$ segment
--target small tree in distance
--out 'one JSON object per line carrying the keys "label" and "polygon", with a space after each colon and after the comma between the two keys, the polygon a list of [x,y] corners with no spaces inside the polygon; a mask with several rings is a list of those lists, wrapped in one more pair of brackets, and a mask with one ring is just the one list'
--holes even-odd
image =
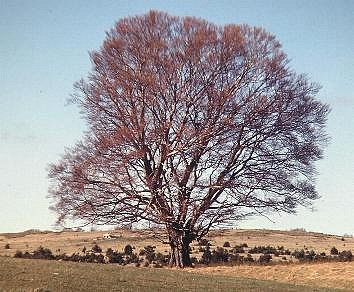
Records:
{"label": "small tree in distance", "polygon": [[318,196],[314,186],[314,162],[321,158],[326,139],[324,128],[329,107],[315,98],[319,87],[309,82],[304,75],[298,75],[288,68],[288,61],[278,41],[263,29],[242,25],[218,26],[193,17],[175,17],[161,12],[151,11],[145,15],[120,19],[108,34],[100,50],[91,53],[93,68],[87,79],[76,82],[73,102],[79,105],[89,127],[82,141],[66,151],[59,162],[50,166],[52,208],[57,212],[59,221],[77,219],[96,224],[123,224],[146,221],[163,226],[168,236],[171,250],[170,265],[180,267],[191,266],[189,248],[190,242],[204,237],[212,226],[229,225],[250,215],[266,213],[272,211],[293,213],[298,205],[309,206]]}

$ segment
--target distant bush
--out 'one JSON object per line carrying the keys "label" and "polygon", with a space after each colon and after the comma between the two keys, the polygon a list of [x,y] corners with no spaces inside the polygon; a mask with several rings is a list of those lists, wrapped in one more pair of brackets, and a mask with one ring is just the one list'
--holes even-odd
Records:
{"label": "distant bush", "polygon": [[101,253],[102,252],[102,248],[96,244],[92,247],[91,251],[95,253]]}
{"label": "distant bush", "polygon": [[244,262],[244,257],[239,255],[240,254],[234,254],[230,253],[229,256],[229,262],[241,264]]}
{"label": "distant bush", "polygon": [[149,246],[145,246],[144,249],[140,250],[139,255],[146,255],[146,254],[155,252],[155,250],[156,246],[147,245]]}
{"label": "distant bush", "polygon": [[104,255],[95,253],[91,253],[81,256],[76,254],[75,253],[75,257],[77,255],[78,259],[79,257],[79,261],[91,263],[104,263]]}
{"label": "distant bush", "polygon": [[313,260],[318,262],[321,261],[330,261],[332,259],[331,256],[327,256],[324,252],[319,253],[321,254],[316,254],[313,259]]}
{"label": "distant bush", "polygon": [[[272,254],[277,257],[278,257],[281,255],[290,255],[291,253],[289,249],[285,249],[284,246],[273,247],[273,246],[268,245],[266,246],[256,246],[248,250],[248,253],[252,254],[256,254],[260,253],[265,254]],[[237,252],[237,249],[236,250]]]}
{"label": "distant bush", "polygon": [[264,254],[260,256],[258,260],[259,263],[264,264],[268,263],[272,260],[272,256],[269,254]]}
{"label": "distant bush", "polygon": [[201,264],[205,264],[207,265],[211,263],[219,263],[232,261],[240,261],[240,257],[237,255],[230,254],[227,249],[221,247],[217,247],[216,250],[211,251],[209,247],[207,247],[203,253],[200,262]]}
{"label": "distant bush", "polygon": [[211,261],[212,263],[227,262],[229,261],[229,254],[227,250],[221,247],[217,247],[217,249],[212,251]]}
{"label": "distant bush", "polygon": [[284,246],[278,246],[277,249],[279,254],[282,255],[291,255],[291,251],[289,249],[285,249]]}
{"label": "distant bush", "polygon": [[316,253],[312,250],[310,251],[302,249],[300,250],[295,250],[292,254],[294,257],[300,261],[311,261],[315,259],[316,255]]}
{"label": "distant bush", "polygon": [[245,251],[243,247],[239,246],[236,246],[234,247],[229,251],[235,254],[241,253],[245,253]]}
{"label": "distant bush", "polygon": [[64,254],[57,255],[55,258],[57,260],[69,261],[76,262],[97,263],[102,263],[102,264],[106,262],[105,260],[105,256],[103,254],[99,253],[95,253],[91,251],[89,251],[82,255],[78,253],[74,253],[70,255]]}
{"label": "distant bush", "polygon": [[130,254],[125,256],[124,260],[124,264],[139,264],[140,267],[140,262],[142,261],[136,253],[132,253]]}
{"label": "distant bush", "polygon": [[[163,265],[167,265],[169,262],[169,255],[165,255],[159,252],[157,252],[155,256],[155,261],[160,264]],[[192,258],[191,259],[192,261]]]}
{"label": "distant bush", "polygon": [[311,250],[310,251],[306,251],[305,254],[305,255],[304,259],[308,261],[313,261],[315,259],[316,255],[315,251]]}
{"label": "distant bush", "polygon": [[246,243],[242,243],[244,244],[237,245],[233,247],[230,251],[235,254],[240,253],[245,253],[245,249],[243,248],[248,248],[248,245]]}
{"label": "distant bush", "polygon": [[211,246],[210,242],[206,239],[204,238],[203,238],[199,240],[198,243],[199,246]]}
{"label": "distant bush", "polygon": [[124,262],[124,254],[116,251],[114,251],[110,248],[108,248],[106,252],[106,256],[108,259],[109,263],[114,263],[123,264]]}
{"label": "distant bush", "polygon": [[351,250],[339,252],[338,251],[335,247],[333,247],[330,252],[332,254],[327,256],[325,252],[317,253],[313,250],[307,251],[303,250],[295,250],[292,254],[295,258],[302,262],[311,261],[352,261],[353,256]]}
{"label": "distant bush", "polygon": [[155,255],[155,250],[156,246],[152,246],[148,245],[149,246],[145,246],[143,250],[140,250],[139,255],[141,256],[145,256],[145,259],[150,263],[155,260],[156,254]]}
{"label": "distant bush", "polygon": [[231,247],[230,242],[226,241],[225,243],[224,241],[223,247]]}
{"label": "distant bush", "polygon": [[23,258],[23,254],[22,251],[16,251],[15,255],[13,256],[16,258]]}
{"label": "distant bush", "polygon": [[341,252],[340,252],[338,256],[340,261],[352,261],[353,256],[351,251],[349,250],[345,251],[345,250]]}
{"label": "distant bush", "polygon": [[301,250],[295,250],[291,255],[295,257],[296,259],[300,260],[304,259],[305,255],[305,251],[303,249]]}
{"label": "distant bush", "polygon": [[209,247],[207,247],[204,251],[201,258],[200,263],[203,264],[209,265],[211,262],[212,258],[212,254]]}
{"label": "distant bush", "polygon": [[273,254],[278,252],[276,248],[268,245],[269,246],[256,246],[248,251],[248,253],[253,254],[263,253],[264,254]]}
{"label": "distant bush", "polygon": [[40,246],[33,253],[33,257],[31,258],[38,259],[46,259],[51,260],[55,259],[54,255],[53,255],[51,250],[47,248]]}
{"label": "distant bush", "polygon": [[248,256],[244,257],[243,262],[246,263],[253,263],[255,261],[253,257],[252,258],[251,254],[247,254],[247,255]]}
{"label": "distant bush", "polygon": [[[290,258],[283,256],[284,255],[291,255],[301,262],[330,261],[353,261],[353,253],[349,250],[345,250],[340,252],[334,247],[331,248],[329,256],[325,252],[318,253],[305,247],[300,250],[296,250],[292,252],[282,246],[275,247],[269,246],[256,246],[249,249],[247,244],[241,244],[229,249],[227,247],[231,246],[227,240],[222,246],[211,250],[209,241],[202,240],[198,249],[202,254],[199,263],[208,265],[210,264],[231,263],[241,264],[256,262],[260,264],[266,264],[272,262],[273,258],[282,255],[282,261],[286,261]],[[54,255],[50,249],[41,246],[32,252],[28,252],[16,251],[14,257],[18,258],[58,260],[80,262],[95,263],[116,263],[121,265],[132,264],[136,266],[151,266],[158,267],[168,265],[169,261],[169,255],[155,251],[156,247],[149,245],[140,250],[139,255],[133,252],[135,248],[128,244],[124,247],[124,251],[118,252],[109,247],[104,254],[101,248],[96,243],[91,250],[86,250],[86,246],[82,250],[82,252],[74,253],[70,255],[64,254],[58,254]],[[251,254],[260,254],[258,261]],[[191,259],[192,263],[197,263],[197,258],[193,257]],[[247,256],[239,255],[247,253]],[[60,252],[59,248],[56,253]]]}
{"label": "distant bush", "polygon": [[24,253],[21,251],[16,251],[15,255],[13,256],[16,258],[38,259],[42,259],[53,260],[57,258],[52,254],[51,250],[47,248],[44,248],[41,246],[36,249],[38,250],[33,251],[33,253],[26,252]]}
{"label": "distant bush", "polygon": [[32,258],[32,254],[30,254],[27,250],[23,255],[24,258],[30,258],[28,259]]}
{"label": "distant bush", "polygon": [[133,252],[133,247],[132,246],[128,244],[129,245],[126,245],[124,249],[124,253],[127,255],[131,255]]}
{"label": "distant bush", "polygon": [[10,249],[10,244],[8,243],[5,245],[5,249]]}
{"label": "distant bush", "polygon": [[280,254],[285,255],[291,255],[291,251],[288,249],[287,249],[283,250],[284,251]]}

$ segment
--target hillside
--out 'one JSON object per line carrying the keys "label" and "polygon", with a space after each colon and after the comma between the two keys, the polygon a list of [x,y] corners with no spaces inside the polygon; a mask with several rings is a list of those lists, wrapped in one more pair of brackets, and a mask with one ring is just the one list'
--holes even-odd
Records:
{"label": "hillside", "polygon": [[[115,230],[110,233],[116,237],[111,239],[103,239],[103,234],[107,233],[106,231],[84,232],[74,232],[70,231],[60,232],[49,232],[31,231],[15,233],[0,234],[0,255],[13,255],[16,250],[29,251],[36,249],[40,245],[49,248],[54,252],[58,251],[67,253],[80,252],[83,247],[89,248],[96,243],[105,250],[110,247],[118,250],[123,249],[125,245],[129,244],[134,245],[137,251],[148,245],[156,246],[156,250],[162,253],[168,253],[169,246],[161,242],[161,239],[166,239],[161,231],[155,230],[140,230],[136,231],[126,230]],[[334,246],[340,250],[348,249],[354,251],[354,238],[350,237],[343,238],[339,236],[313,232],[293,231],[263,230],[248,230],[237,229],[233,230],[218,230],[210,232],[207,238],[213,246],[223,246],[224,242],[228,241],[232,246],[245,243],[251,247],[260,245],[283,246],[291,250],[306,248],[321,252],[329,253],[330,249]],[[192,247],[197,247],[197,242],[193,242]],[[5,244],[9,244],[10,249],[5,249]]]}
{"label": "hillside", "polygon": [[[156,246],[156,251],[167,255],[169,251],[169,246],[161,242],[164,237],[163,232],[156,230],[142,230],[138,231],[126,230],[116,230],[111,232],[113,238],[104,240],[103,235],[108,232],[101,231],[89,232],[75,232],[71,231],[59,232],[49,232],[29,231],[17,233],[0,234],[0,256],[12,256],[18,250],[31,252],[41,246],[51,249],[55,254],[64,253],[68,254],[81,253],[83,248],[91,249],[93,245],[97,244],[104,250],[111,248],[115,250],[122,251],[127,244],[134,246],[137,253],[147,245]],[[228,266],[224,264],[207,266],[199,265],[193,269],[186,269],[186,272],[205,274],[207,278],[213,275],[217,275],[235,279],[239,277],[250,278],[261,280],[271,280],[284,283],[312,286],[347,289],[354,291],[354,262],[298,263],[294,256],[288,256],[289,262],[280,264],[261,265],[257,264]],[[354,250],[354,239],[350,237],[344,237],[313,232],[266,230],[217,230],[211,231],[207,237],[213,248],[222,247],[225,242],[229,242],[231,247],[245,243],[249,247],[270,245],[274,247],[283,246],[291,251],[303,249],[329,254],[332,247],[336,247],[339,251],[346,250]],[[196,241],[192,246],[192,257],[201,258],[200,247]],[[282,262],[282,257],[274,258],[274,262]],[[22,260],[26,263],[32,260]],[[42,261],[37,262],[42,266]],[[147,268],[139,268],[145,271]],[[102,266],[113,266],[111,264]]]}

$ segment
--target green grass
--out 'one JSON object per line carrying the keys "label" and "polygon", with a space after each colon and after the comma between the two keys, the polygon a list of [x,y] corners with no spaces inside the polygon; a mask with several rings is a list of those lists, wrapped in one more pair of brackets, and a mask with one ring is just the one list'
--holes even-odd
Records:
{"label": "green grass", "polygon": [[290,285],[279,283],[272,281],[263,281],[250,279],[205,275],[170,269],[139,268],[127,267],[123,267],[111,264],[107,265],[39,260],[19,259],[4,257],[0,257],[0,291],[104,291],[201,291],[205,292],[210,291],[303,291],[339,291],[339,290]]}

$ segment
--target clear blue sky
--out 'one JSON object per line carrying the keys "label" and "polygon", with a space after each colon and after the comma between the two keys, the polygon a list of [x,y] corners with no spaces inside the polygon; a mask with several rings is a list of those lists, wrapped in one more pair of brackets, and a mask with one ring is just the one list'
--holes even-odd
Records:
{"label": "clear blue sky", "polygon": [[0,0],[0,232],[12,232],[31,228],[50,229],[55,219],[48,209],[49,202],[46,198],[48,185],[46,169],[48,163],[56,161],[66,146],[70,146],[80,138],[85,127],[75,107],[65,105],[75,81],[86,76],[91,67],[87,51],[99,48],[106,33],[120,17],[145,13],[152,8],[180,16],[191,15],[201,17],[218,24],[233,23],[246,23],[264,28],[278,37],[291,61],[291,67],[299,73],[307,73],[311,79],[323,86],[319,98],[331,105],[332,109],[328,123],[328,131],[332,139],[323,159],[318,165],[319,174],[317,186],[322,198],[316,202],[314,212],[300,209],[297,216],[275,214],[270,217],[274,223],[264,218],[258,218],[240,223],[239,227],[254,228],[288,229],[302,227],[309,230],[337,234],[354,234],[354,64],[354,1],[191,1],[33,1]]}

